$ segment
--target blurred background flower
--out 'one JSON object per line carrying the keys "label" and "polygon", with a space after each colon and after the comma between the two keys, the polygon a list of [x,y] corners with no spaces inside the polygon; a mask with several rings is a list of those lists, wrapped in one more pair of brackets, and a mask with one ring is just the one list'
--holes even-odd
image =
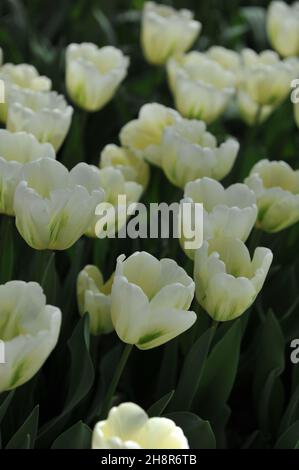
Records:
{"label": "blurred background flower", "polygon": [[98,111],[111,100],[121,82],[125,78],[129,64],[129,58],[124,56],[121,51],[111,46],[107,46],[100,49],[94,44],[90,43],[83,43],[81,44],[71,44],[67,47],[66,54],[66,84],[69,95],[75,104],[88,111]]}
{"label": "blurred background flower", "polygon": [[149,63],[156,65],[163,65],[170,56],[175,54],[184,52],[190,48],[196,39],[201,29],[201,23],[193,19],[193,13],[187,9],[177,10],[171,7],[164,5],[160,5],[154,2],[145,2],[142,16],[141,39],[144,54]]}

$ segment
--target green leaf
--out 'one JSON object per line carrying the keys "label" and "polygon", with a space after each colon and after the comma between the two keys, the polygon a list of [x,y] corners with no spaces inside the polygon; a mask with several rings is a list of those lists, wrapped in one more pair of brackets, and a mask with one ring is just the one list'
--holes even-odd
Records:
{"label": "green leaf", "polygon": [[1,253],[0,262],[0,285],[11,280],[13,276],[14,256],[14,219],[8,216],[2,215],[1,219],[0,240]]}
{"label": "green leaf", "polygon": [[261,49],[265,49],[268,42],[267,43],[266,22],[266,10],[262,7],[251,6],[249,7],[245,7],[241,9],[241,13],[249,25],[252,31],[253,36],[256,42],[256,45]]}
{"label": "green leaf", "polygon": [[110,45],[116,46],[117,44],[117,39],[115,33],[111,24],[109,20],[100,9],[96,8],[95,8],[93,12],[93,15],[97,22],[100,27],[101,31],[105,34],[107,40],[107,44]]}
{"label": "green leaf", "polygon": [[172,390],[157,401],[148,409],[147,414],[152,417],[158,417],[164,412],[171,400],[174,394],[174,390]]}
{"label": "green leaf", "polygon": [[13,390],[7,395],[2,403],[1,402],[0,409],[0,425],[2,421],[10,404],[14,396],[15,391]]}
{"label": "green leaf", "polygon": [[209,349],[213,332],[215,327],[212,327],[201,335],[192,347],[187,356],[184,363],[175,393],[171,408],[174,410],[188,410],[190,409],[195,395],[198,389],[205,362]]}
{"label": "green leaf", "polygon": [[[198,406],[202,416],[211,418],[223,413],[223,407],[229,398],[235,379],[239,362],[240,346],[242,331],[241,322],[237,319],[229,329],[215,346],[210,355],[205,365],[202,377],[196,399],[197,406]],[[193,363],[192,369],[194,372],[195,366]]]}
{"label": "green leaf", "polygon": [[23,424],[14,435],[7,444],[6,449],[23,449],[34,448],[34,445],[37,433],[38,428],[39,410],[39,406],[37,405],[29,416]]}
{"label": "green leaf", "polygon": [[71,363],[69,377],[69,384],[67,396],[62,413],[44,426],[38,438],[38,442],[40,446],[47,446],[61,430],[67,420],[68,415],[83,399],[87,394],[91,388],[94,380],[94,370],[91,358],[89,352],[89,321],[88,314],[81,318],[76,326],[72,335],[68,342],[68,346],[71,354]]}
{"label": "green leaf", "polygon": [[73,116],[72,121],[71,128],[69,132],[65,143],[63,149],[62,163],[69,169],[70,169],[78,163],[85,160],[85,155],[84,140],[85,134],[88,118],[88,113],[82,110],[78,110]]}
{"label": "green leaf", "polygon": [[68,346],[70,350],[71,356],[70,383],[67,402],[66,412],[71,411],[86,395],[92,386],[94,378],[94,370],[91,358],[89,354],[89,319],[87,314],[78,323],[71,338],[68,342]]}
{"label": "green leaf", "polygon": [[282,418],[281,421],[279,429],[279,433],[282,434],[288,428],[293,424],[293,422],[297,420],[299,412],[299,384],[296,389],[294,391]]}
{"label": "green leaf", "polygon": [[299,421],[297,421],[291,426],[280,436],[275,445],[275,449],[293,449],[297,448],[298,444],[299,430]]}
{"label": "green leaf", "polygon": [[120,360],[122,354],[123,348],[122,344],[118,344],[114,348],[110,349],[104,356],[98,368],[99,369],[98,373],[99,377],[95,391],[93,400],[90,405],[88,415],[86,421],[89,424],[99,419],[101,406],[104,397],[106,393],[110,383],[113,378],[114,372],[116,367]]}
{"label": "green leaf", "polygon": [[181,427],[185,435],[188,440],[189,445],[191,449],[216,449],[216,440],[212,429],[209,422],[200,418],[196,415],[192,413],[188,412],[175,412],[165,415],[165,417],[171,419],[180,427]]}
{"label": "green leaf", "polygon": [[267,315],[260,329],[259,336],[259,349],[257,353],[259,360],[257,361],[254,373],[253,394],[257,409],[261,428],[266,432],[275,431],[280,420],[283,403],[283,390],[279,377],[284,369],[284,357],[285,341],[279,324],[274,314],[270,311]]}
{"label": "green leaf", "polygon": [[92,432],[88,426],[81,421],[80,421],[74,425],[61,434],[54,442],[51,449],[91,449],[91,440]]}
{"label": "green leaf", "polygon": [[[41,285],[43,289],[49,304],[56,304],[57,277],[55,265],[55,252],[46,252],[46,261],[43,267],[42,276],[40,277],[41,281]],[[40,253],[44,255],[44,252]]]}
{"label": "green leaf", "polygon": [[[159,372],[159,376],[157,382],[157,389],[155,394],[155,398],[159,399],[158,398],[168,393],[175,388],[177,374],[178,360],[178,339],[176,338],[165,345],[161,363],[161,367]],[[171,367],[168,365],[171,364]]]}

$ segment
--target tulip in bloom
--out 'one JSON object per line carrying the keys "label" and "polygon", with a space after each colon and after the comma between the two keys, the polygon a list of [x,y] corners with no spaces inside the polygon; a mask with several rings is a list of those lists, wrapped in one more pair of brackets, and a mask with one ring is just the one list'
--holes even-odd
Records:
{"label": "tulip in bloom", "polygon": [[22,169],[21,180],[16,189],[14,200],[14,207],[16,218],[16,226],[21,235],[32,248],[40,250],[48,249],[59,250],[65,250],[74,244],[85,232],[90,225],[93,219],[96,205],[103,200],[104,194],[100,187],[90,193],[86,188],[74,182],[72,176],[62,164],[55,160],[45,158],[26,164]]}
{"label": "tulip in bloom", "polygon": [[93,335],[99,335],[103,333],[110,333],[113,329],[112,321],[111,320],[110,297],[112,278],[105,285],[102,274],[96,266],[92,265],[88,265],[78,274],[77,285],[77,296],[80,315],[84,315],[87,311],[89,315],[90,321],[90,330]]}
{"label": "tulip in bloom", "polygon": [[0,363],[0,392],[8,391],[20,386],[30,380],[38,371],[42,366],[54,348],[57,342],[60,330],[61,320],[61,311],[56,307],[50,305],[46,305],[46,299],[39,284],[32,282],[26,283],[22,281],[12,281],[0,286],[0,300],[1,304],[0,327],[0,338],[4,343],[5,363]]}
{"label": "tulip in bloom", "polygon": [[264,51],[259,54],[250,49],[244,49],[241,54],[242,66],[239,76],[238,101],[241,114],[245,121],[249,124],[257,124],[263,122],[270,114],[287,96],[290,92],[290,84],[296,73],[294,65],[289,61],[281,61],[275,52],[268,50]]}
{"label": "tulip in bloom", "polygon": [[[118,196],[122,196],[126,197],[127,205],[137,202],[141,196],[143,188],[140,184],[132,181],[126,181],[121,171],[115,168],[111,167],[100,169],[95,166],[84,163],[79,163],[76,167],[71,170],[71,178],[74,184],[83,185],[92,195],[94,191],[103,190],[105,194],[104,201],[99,199],[98,203],[102,202],[102,207],[104,208],[106,202],[107,211],[111,205],[114,206],[117,215]],[[94,215],[90,224],[85,233],[87,236],[94,237],[98,236],[98,231],[96,234],[96,226],[99,218],[94,210]],[[111,218],[108,222],[107,234],[115,233],[118,222],[113,216],[115,214],[111,214]]]}
{"label": "tulip in bloom", "polygon": [[153,2],[146,2],[144,8],[142,18],[142,24],[141,41],[145,57],[148,62],[155,65],[163,65],[170,56],[179,53],[183,53],[191,47],[199,34],[201,29],[201,23],[194,20],[192,12],[186,9],[176,10],[171,7],[163,5],[159,5]]}
{"label": "tulip in bloom", "polygon": [[202,247],[197,250],[195,254],[194,275],[196,287],[196,296],[199,303],[215,321],[227,321],[235,319],[244,313],[252,304],[262,288],[272,261],[273,256],[271,250],[261,247],[256,248],[252,261],[246,245],[240,240],[228,237],[212,239],[203,242]]}
{"label": "tulip in bloom", "polygon": [[9,85],[14,85],[21,88],[30,89],[36,91],[49,91],[52,85],[51,81],[48,77],[39,75],[37,69],[33,66],[29,64],[17,64],[5,63],[0,69],[0,78],[5,81]]}
{"label": "tulip in bloom", "polygon": [[120,133],[120,140],[122,145],[129,148],[135,154],[147,160],[151,163],[157,166],[161,166],[161,143],[163,132],[165,128],[182,119],[180,115],[175,110],[166,107],[157,103],[151,103],[143,106],[140,110],[138,118],[127,123],[122,129]]}
{"label": "tulip in bloom", "polygon": [[220,64],[224,68],[231,71],[238,72],[240,65],[240,55],[236,51],[220,46],[211,46],[206,53],[207,57]]}
{"label": "tulip in bloom", "polygon": [[258,213],[257,226],[262,229],[268,232],[277,232],[299,221],[299,170],[294,171],[285,161],[271,161],[264,159],[257,163],[252,169],[248,178],[244,181],[255,193],[257,201]]}
{"label": "tulip in bloom", "polygon": [[140,349],[151,349],[167,342],[190,328],[196,320],[196,314],[188,310],[194,297],[194,282],[173,259],[164,259],[160,261],[146,252],[136,252],[126,259],[124,255],[118,256],[117,263],[111,294],[111,312],[113,325],[120,339],[126,343],[135,345]]}
{"label": "tulip in bloom", "polygon": [[299,1],[295,2],[291,5],[281,1],[273,1],[270,5],[267,14],[267,30],[270,41],[275,50],[281,55],[285,57],[299,55]]}
{"label": "tulip in bloom", "polygon": [[216,139],[211,133],[207,132],[205,123],[201,121],[191,120],[184,119],[184,120],[173,125],[165,129],[162,141],[162,167],[168,179],[175,185],[182,188],[190,181],[207,176],[219,180],[223,179],[230,171],[235,161],[239,148],[238,142],[234,139],[230,138],[217,147],[217,143]]}
{"label": "tulip in bloom", "polygon": [[53,147],[48,143],[43,144],[39,143],[33,135],[22,132],[12,133],[4,129],[0,129],[0,213],[10,215],[14,215],[13,205],[14,193],[17,185],[19,181],[22,168],[29,162],[46,157],[55,159],[55,153]]}
{"label": "tulip in bloom", "polygon": [[107,419],[96,424],[93,432],[92,443],[92,449],[189,449],[188,442],[183,432],[171,419],[160,417],[155,417],[149,418],[145,411],[135,403],[121,403],[118,407],[113,407],[110,411]]}
{"label": "tulip in bloom", "polygon": [[127,148],[123,148],[113,144],[108,144],[110,145],[106,145],[101,154],[100,163],[100,168],[112,167],[117,169],[121,171],[126,181],[134,181],[137,183],[142,185],[145,190],[147,186],[149,181],[150,173],[149,165],[143,160],[144,159]]}
{"label": "tulip in bloom", "polygon": [[[193,203],[202,203],[204,212],[203,217],[204,239],[227,237],[239,238],[243,241],[246,241],[255,223],[257,216],[257,210],[255,194],[244,184],[237,183],[230,186],[226,189],[219,182],[207,177],[195,181],[187,183],[185,187],[184,197]],[[186,249],[186,253],[192,260],[194,257],[194,250]],[[184,247],[184,240],[182,237],[181,242],[182,247]]]}
{"label": "tulip in bloom", "polygon": [[104,107],[113,97],[120,84],[126,76],[129,63],[129,59],[117,48],[110,46],[99,48],[94,44],[90,43],[84,43],[80,44],[71,44],[67,47],[66,54],[66,85],[69,95],[74,103],[78,105],[79,107],[88,111],[97,111]]}
{"label": "tulip in bloom", "polygon": [[60,148],[69,130],[72,118],[73,108],[67,104],[63,96],[58,94],[54,91],[50,92],[39,92],[30,90],[14,89],[9,94],[8,106],[7,127],[11,132],[25,131],[33,134],[42,143],[47,142],[51,143],[56,151]]}
{"label": "tulip in bloom", "polygon": [[49,91],[52,85],[51,81],[48,77],[40,76],[35,67],[29,64],[19,64],[17,65],[9,63],[5,63],[0,69],[0,79],[4,81],[5,87],[5,103],[0,104],[0,121],[5,123],[7,119],[7,112],[8,110],[7,103],[11,101],[14,90],[23,89],[28,89],[36,91]]}
{"label": "tulip in bloom", "polygon": [[185,55],[171,58],[167,63],[167,67],[169,83],[175,99],[176,107],[183,116],[189,118],[200,119],[208,123],[215,121],[226,109],[235,91],[236,78],[235,74],[223,67],[216,61],[204,54],[196,51],[193,51]]}

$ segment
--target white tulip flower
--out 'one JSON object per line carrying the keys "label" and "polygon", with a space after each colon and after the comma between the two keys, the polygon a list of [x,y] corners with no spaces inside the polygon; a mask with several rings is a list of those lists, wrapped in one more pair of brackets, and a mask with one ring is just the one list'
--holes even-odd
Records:
{"label": "white tulip flower", "polygon": [[0,121],[5,123],[7,119],[8,103],[11,99],[11,94],[13,94],[14,90],[23,89],[29,89],[35,91],[49,91],[52,86],[51,80],[45,76],[40,76],[36,68],[29,64],[17,64],[5,63],[0,69],[0,79],[3,80],[5,87],[5,102],[0,105]]}
{"label": "white tulip flower", "polygon": [[29,162],[46,157],[55,159],[56,157],[53,147],[48,143],[43,144],[39,143],[33,135],[22,132],[14,133],[0,128],[0,213],[10,215],[14,215],[13,205],[14,193],[20,177],[21,169]]}
{"label": "white tulip flower", "polygon": [[0,69],[0,78],[5,81],[9,85],[14,85],[21,88],[30,89],[36,91],[49,91],[52,85],[51,81],[48,77],[39,75],[37,69],[33,66],[29,64],[19,64],[5,63]]}
{"label": "white tulip flower", "polygon": [[165,258],[160,261],[146,252],[136,252],[126,259],[124,255],[118,256],[117,263],[111,294],[111,308],[112,322],[117,334],[123,342],[135,345],[142,350],[154,348],[171,340],[191,327],[196,320],[196,314],[188,310],[194,297],[194,282],[174,260]]}
{"label": "white tulip flower", "polygon": [[193,51],[185,55],[171,58],[167,64],[167,69],[169,82],[178,111],[185,117],[190,118],[199,119],[209,123],[214,121],[223,114],[235,92],[236,78],[234,73],[223,67],[216,61],[204,54],[196,51]]}
{"label": "white tulip flower", "polygon": [[188,442],[183,432],[171,419],[160,417],[153,417],[149,418],[145,411],[136,404],[128,402],[112,408],[106,420],[98,422],[95,426],[92,439],[92,449],[189,449]]}
{"label": "white tulip flower", "polygon": [[[99,190],[104,191],[105,197],[99,199],[98,203],[102,203],[103,209],[106,202],[107,211],[111,204],[115,209],[115,213],[111,214],[111,219],[109,219],[107,230],[107,234],[117,233],[118,220],[117,219],[118,196],[125,196],[127,205],[138,202],[143,190],[141,185],[132,181],[126,181],[121,171],[115,168],[111,167],[100,169],[95,166],[84,163],[79,163],[76,167],[72,169],[70,174],[72,181],[76,184],[83,185],[89,192],[91,194],[95,191]],[[91,222],[85,233],[87,236],[94,237],[98,236],[97,223],[100,219],[94,210],[94,214]]]}
{"label": "white tulip flower", "polygon": [[249,125],[255,125],[263,123],[270,115],[274,111],[274,107],[265,105],[261,107],[245,92],[243,90],[239,89],[237,93],[237,98],[238,108],[241,116],[244,121]]}
{"label": "white tulip flower", "polygon": [[104,194],[100,188],[89,193],[86,188],[74,182],[71,175],[65,167],[57,161],[48,158],[44,158],[24,165],[21,174],[21,180],[16,189],[14,199],[14,209],[16,217],[16,226],[21,235],[32,248],[40,250],[48,249],[59,250],[65,250],[74,244],[85,232],[93,220],[96,205],[103,200]]}
{"label": "white tulip flower", "polygon": [[264,159],[257,163],[252,169],[249,176],[245,179],[245,183],[254,191],[257,199],[258,213],[257,226],[263,230],[270,232],[277,232],[299,221],[299,170],[294,171],[285,161],[271,161]]}
{"label": "white tulip flower", "polygon": [[110,294],[111,290],[112,278],[105,285],[102,274],[96,266],[92,265],[87,265],[79,274],[77,280],[77,295],[79,310],[82,317],[86,312],[89,314],[90,322],[90,330],[93,335],[97,335],[109,333],[114,330],[111,319]]}
{"label": "white tulip flower", "polygon": [[[191,203],[203,203],[203,221],[204,239],[214,238],[229,237],[238,238],[245,242],[247,239],[256,221],[257,215],[256,197],[253,191],[249,189],[247,185],[239,183],[233,184],[226,189],[217,181],[207,177],[187,183],[185,187],[184,198],[188,198]],[[194,257],[194,250],[184,249],[186,253],[192,260]],[[184,248],[184,238],[179,239],[183,248]]]}
{"label": "white tulip flower", "polygon": [[112,46],[108,46],[101,48],[92,43],[84,43],[80,44],[71,44],[67,47],[66,54],[66,85],[68,93],[74,103],[78,105],[79,107],[88,111],[97,111],[104,107],[114,96],[120,84],[126,76],[129,63],[129,59],[118,49]]}
{"label": "white tulip flower", "polygon": [[63,96],[53,92],[41,92],[24,89],[12,89],[9,95],[8,106],[7,127],[11,132],[25,131],[33,134],[42,143],[47,142],[51,143],[56,151],[60,148],[69,130],[72,118],[73,108],[67,104]]}
{"label": "white tulip flower", "polygon": [[238,93],[238,100],[240,111],[245,121],[249,124],[258,124],[264,121],[269,115],[287,96],[290,92],[291,81],[296,75],[296,71],[294,65],[289,61],[281,61],[278,56],[274,51],[266,50],[259,54],[250,49],[244,49],[241,54],[241,58],[242,62],[239,74]]}
{"label": "white tulip flower", "polygon": [[0,392],[8,391],[20,386],[30,380],[38,371],[42,366],[56,345],[60,331],[61,321],[61,311],[56,307],[50,305],[46,305],[46,299],[39,284],[32,282],[26,283],[22,281],[10,281],[5,284],[0,286],[0,302],[1,306],[0,323],[0,338],[4,343],[4,355],[5,363],[0,363]]}
{"label": "white tulip flower", "polygon": [[120,139],[122,146],[127,147],[135,154],[145,159],[156,166],[161,166],[161,142],[164,129],[169,126],[182,119],[179,113],[172,109],[157,103],[151,103],[143,106],[140,110],[138,118],[127,123],[122,129],[120,133]]}
{"label": "white tulip flower", "polygon": [[160,5],[154,2],[145,2],[142,18],[142,24],[141,39],[144,55],[148,62],[155,65],[163,65],[171,55],[187,52],[195,41],[201,30],[201,23],[193,19],[193,13],[187,9],[177,10],[171,7],[164,5]]}
{"label": "white tulip flower", "polygon": [[142,185],[145,191],[149,181],[150,173],[149,165],[144,161],[142,157],[132,152],[130,149],[117,146],[113,144],[106,145],[101,154],[99,166],[101,168],[112,167],[120,170],[122,173],[126,181],[134,181]]}
{"label": "white tulip flower", "polygon": [[207,57],[220,64],[224,68],[234,72],[238,72],[240,65],[240,55],[236,51],[220,46],[211,46],[206,53]]}
{"label": "white tulip flower", "polygon": [[194,276],[196,287],[196,296],[199,303],[215,321],[227,321],[235,319],[244,313],[253,303],[261,289],[264,283],[272,261],[273,255],[270,249],[262,247],[256,248],[252,261],[249,252],[245,245],[241,240],[227,237],[205,240],[203,244],[195,253]]}
{"label": "white tulip flower", "polygon": [[217,147],[217,143],[216,139],[211,133],[207,132],[205,123],[201,121],[184,119],[184,120],[173,125],[165,129],[162,141],[162,167],[168,179],[175,185],[182,188],[190,181],[206,176],[219,180],[223,179],[230,171],[235,161],[239,148],[239,143],[234,139],[230,138]]}
{"label": "white tulip flower", "polygon": [[285,57],[299,55],[299,1],[295,2],[291,5],[281,1],[273,1],[270,5],[267,14],[267,30],[270,41],[275,50],[281,55]]}

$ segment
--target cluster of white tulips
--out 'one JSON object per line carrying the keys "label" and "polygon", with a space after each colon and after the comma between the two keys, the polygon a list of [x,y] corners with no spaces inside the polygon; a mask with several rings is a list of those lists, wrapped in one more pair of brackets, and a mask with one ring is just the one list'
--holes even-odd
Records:
{"label": "cluster of white tulips", "polygon": [[[0,213],[15,219],[16,229],[33,250],[67,250],[82,236],[95,237],[96,208],[99,203],[117,204],[119,195],[126,195],[129,202],[137,202],[149,185],[150,165],[158,166],[169,181],[182,190],[189,202],[204,204],[204,243],[198,250],[186,250],[186,254],[195,264],[192,278],[172,259],[158,259],[146,252],[136,252],[126,258],[123,254],[115,262],[115,272],[106,283],[97,265],[87,265],[77,276],[77,295],[79,312],[90,316],[90,331],[92,335],[116,333],[122,342],[143,350],[158,347],[189,329],[196,321],[197,314],[189,308],[196,300],[216,322],[231,321],[243,314],[253,303],[265,282],[273,257],[270,248],[258,247],[250,254],[246,242],[254,226],[269,233],[277,232],[299,221],[299,173],[283,161],[260,160],[245,180],[225,188],[220,182],[229,174],[236,160],[241,143],[229,135],[222,143],[207,129],[208,125],[223,115],[234,99],[242,117],[248,124],[259,125],[288,97],[292,80],[299,76],[299,3],[289,6],[282,2],[273,2],[268,10],[267,27],[271,43],[278,53],[268,50],[258,53],[250,49],[237,52],[216,46],[205,52],[188,51],[200,33],[201,25],[188,10],[177,10],[147,1],[142,15],[141,42],[145,58],[151,64],[165,67],[176,110],[157,103],[144,104],[136,119],[126,124],[119,132],[120,147],[111,143],[102,150],[98,166],[81,162],[69,171],[59,160],[58,152],[68,133],[74,110],[65,97],[51,90],[51,80],[43,76],[31,65],[4,63],[0,68],[0,78],[5,84],[6,101],[0,107],[0,118],[6,129],[0,129]],[[0,287],[0,338],[5,344],[6,363],[0,365],[0,392],[17,388],[36,374],[57,343],[61,321],[61,311],[48,304],[40,286],[34,282],[10,281]],[[78,107],[89,112],[100,111],[113,97],[128,73],[129,58],[113,46],[98,48],[94,43],[69,44],[66,51],[66,87],[69,98]],[[92,448],[188,448],[188,442],[181,429],[167,418],[150,418],[138,405],[127,403],[111,409],[108,418],[95,426]]]}

